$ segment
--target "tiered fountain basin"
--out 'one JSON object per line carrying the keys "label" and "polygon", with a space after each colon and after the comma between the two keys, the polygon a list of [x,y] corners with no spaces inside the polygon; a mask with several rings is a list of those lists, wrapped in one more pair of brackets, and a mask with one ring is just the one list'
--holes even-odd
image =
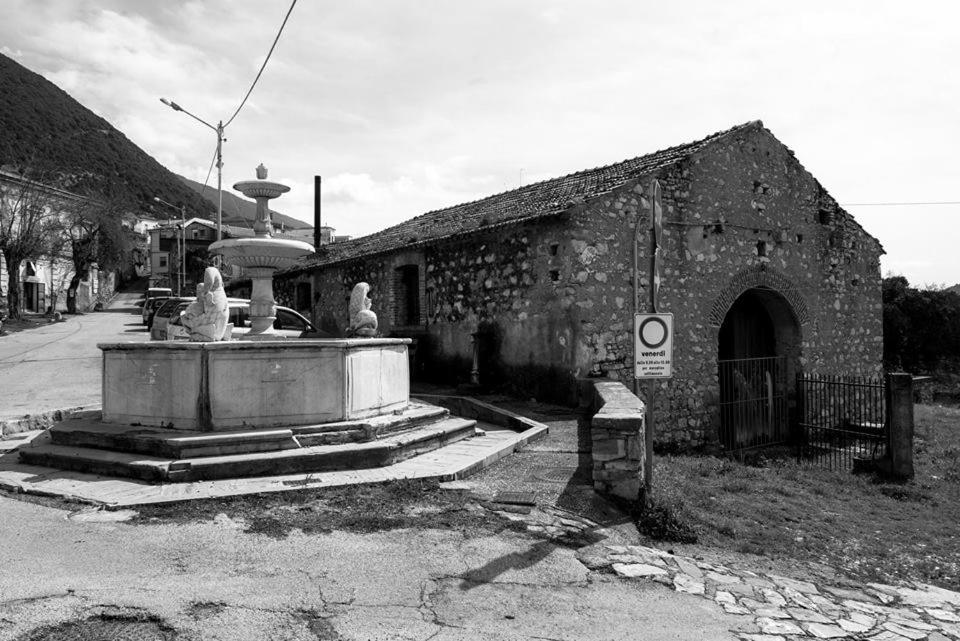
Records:
{"label": "tiered fountain basin", "polygon": [[316,424],[364,418],[404,410],[409,402],[408,339],[339,339],[325,340],[233,341],[200,343],[170,342],[100,344],[103,354],[102,419],[109,423],[162,427],[173,430],[213,431]]}

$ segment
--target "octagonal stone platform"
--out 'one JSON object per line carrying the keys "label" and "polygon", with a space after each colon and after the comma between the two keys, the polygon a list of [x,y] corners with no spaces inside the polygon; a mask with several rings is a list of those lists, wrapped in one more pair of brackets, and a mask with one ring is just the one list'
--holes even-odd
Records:
{"label": "octagonal stone platform", "polygon": [[364,418],[404,410],[409,404],[409,368],[407,350],[410,339],[298,340],[273,341],[118,343],[98,345],[103,352],[102,421],[109,423],[160,427],[177,430],[202,431],[234,430],[238,428],[308,425]]}

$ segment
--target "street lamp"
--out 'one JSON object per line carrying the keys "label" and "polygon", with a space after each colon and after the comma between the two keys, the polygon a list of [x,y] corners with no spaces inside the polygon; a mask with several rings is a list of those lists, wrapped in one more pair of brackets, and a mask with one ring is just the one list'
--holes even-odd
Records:
{"label": "street lamp", "polygon": [[182,291],[185,285],[185,231],[185,206],[178,207],[165,201],[158,197],[153,197],[154,201],[179,211],[181,216],[181,221],[180,230],[181,228],[180,257],[181,268],[177,281],[177,293],[178,297],[182,296]]}
{"label": "street lamp", "polygon": [[[188,111],[184,109],[175,102],[161,97],[160,101],[174,110],[182,112],[214,131],[217,135],[216,160],[216,164],[218,171],[217,185],[218,197],[217,220],[217,227],[216,240],[220,241],[222,237],[222,144],[226,140],[223,136],[224,130],[224,126],[221,120],[214,126]],[[220,256],[216,255],[217,266],[219,267],[220,263]]]}

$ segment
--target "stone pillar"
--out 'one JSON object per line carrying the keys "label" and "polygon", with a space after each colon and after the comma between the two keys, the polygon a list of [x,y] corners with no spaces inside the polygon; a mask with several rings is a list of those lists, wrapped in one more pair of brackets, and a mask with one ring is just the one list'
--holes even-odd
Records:
{"label": "stone pillar", "polygon": [[591,432],[594,488],[598,491],[611,494],[630,501],[639,501],[643,489],[644,469],[644,458],[645,408],[641,400],[629,391],[621,382],[598,382],[594,384],[595,399],[594,404],[595,412],[591,420]]}
{"label": "stone pillar", "polygon": [[888,459],[886,472],[897,478],[907,479],[914,477],[913,455],[914,413],[912,376],[907,373],[888,373],[886,380]]}

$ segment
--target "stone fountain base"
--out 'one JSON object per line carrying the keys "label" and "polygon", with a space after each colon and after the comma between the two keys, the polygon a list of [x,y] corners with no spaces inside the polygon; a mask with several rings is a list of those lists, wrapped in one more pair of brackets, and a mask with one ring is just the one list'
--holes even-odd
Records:
{"label": "stone fountain base", "polygon": [[204,432],[123,425],[90,418],[79,418],[62,421],[19,451],[20,460],[25,464],[110,476],[128,477],[153,482],[180,482],[342,470],[357,470],[390,465],[477,435],[476,420],[449,416],[448,410],[423,403],[411,402],[405,410],[373,418],[279,428],[251,428],[222,432]]}
{"label": "stone fountain base", "polygon": [[409,402],[409,370],[407,349],[410,339],[298,340],[273,341],[237,341],[204,343],[170,342],[101,344],[104,357],[102,396],[103,422],[132,426],[153,426],[173,430],[214,431],[317,424],[364,418],[404,410]]}

